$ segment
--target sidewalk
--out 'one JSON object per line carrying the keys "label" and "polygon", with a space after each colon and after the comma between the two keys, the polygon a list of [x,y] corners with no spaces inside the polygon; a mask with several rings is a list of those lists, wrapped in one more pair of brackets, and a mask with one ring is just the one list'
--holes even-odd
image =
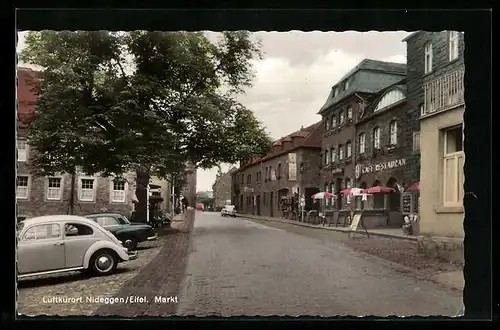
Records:
{"label": "sidewalk", "polygon": [[[298,221],[296,220],[280,219],[282,218],[260,216],[245,214],[239,214],[236,216],[243,218],[265,221],[270,221],[286,223],[301,226],[319,229],[329,230],[347,233],[355,232],[359,233],[364,232],[364,228],[360,228],[356,231],[351,231],[349,227],[337,227],[325,225],[316,225]],[[370,235],[402,239],[416,241],[418,240],[416,236],[411,236],[403,234],[401,228],[384,228],[382,229],[371,229],[367,230]]]}

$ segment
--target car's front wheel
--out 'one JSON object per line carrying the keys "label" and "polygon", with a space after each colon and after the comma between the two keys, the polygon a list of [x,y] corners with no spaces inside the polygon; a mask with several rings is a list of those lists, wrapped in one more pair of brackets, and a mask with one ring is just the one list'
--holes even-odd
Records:
{"label": "car's front wheel", "polygon": [[115,252],[111,250],[107,249],[102,249],[95,252],[90,261],[90,268],[95,275],[100,276],[106,276],[114,273],[117,267],[118,263],[118,259]]}

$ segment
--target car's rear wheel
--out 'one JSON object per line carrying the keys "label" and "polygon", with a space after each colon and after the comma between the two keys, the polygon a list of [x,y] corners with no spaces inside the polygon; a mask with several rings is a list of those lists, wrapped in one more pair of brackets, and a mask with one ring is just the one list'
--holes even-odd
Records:
{"label": "car's rear wheel", "polygon": [[94,253],[90,261],[90,267],[93,273],[98,276],[106,276],[114,273],[116,269],[118,264],[118,260],[117,256],[115,252],[109,249],[101,249]]}

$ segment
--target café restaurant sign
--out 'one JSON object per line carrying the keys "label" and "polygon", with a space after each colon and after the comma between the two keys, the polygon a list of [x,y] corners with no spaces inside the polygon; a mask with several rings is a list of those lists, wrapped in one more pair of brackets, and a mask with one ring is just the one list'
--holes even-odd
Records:
{"label": "caf\u00e9 restaurant sign", "polygon": [[358,179],[361,175],[369,173],[383,171],[389,169],[401,167],[406,165],[406,159],[402,158],[403,159],[399,159],[382,163],[372,165],[364,166],[357,164],[355,168],[355,175]]}

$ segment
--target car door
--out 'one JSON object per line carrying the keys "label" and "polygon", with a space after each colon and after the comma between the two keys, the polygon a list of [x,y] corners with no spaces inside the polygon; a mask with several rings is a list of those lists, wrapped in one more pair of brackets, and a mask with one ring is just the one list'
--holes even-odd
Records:
{"label": "car door", "polygon": [[91,245],[100,240],[94,233],[94,228],[86,224],[78,222],[69,221],[64,224],[65,250],[65,264],[66,268],[71,268],[83,266],[83,262],[85,254]]}
{"label": "car door", "polygon": [[18,270],[20,274],[23,274],[56,270],[65,268],[65,249],[60,222],[45,224],[33,225],[26,229],[21,236],[19,241],[17,254],[18,258]]}

